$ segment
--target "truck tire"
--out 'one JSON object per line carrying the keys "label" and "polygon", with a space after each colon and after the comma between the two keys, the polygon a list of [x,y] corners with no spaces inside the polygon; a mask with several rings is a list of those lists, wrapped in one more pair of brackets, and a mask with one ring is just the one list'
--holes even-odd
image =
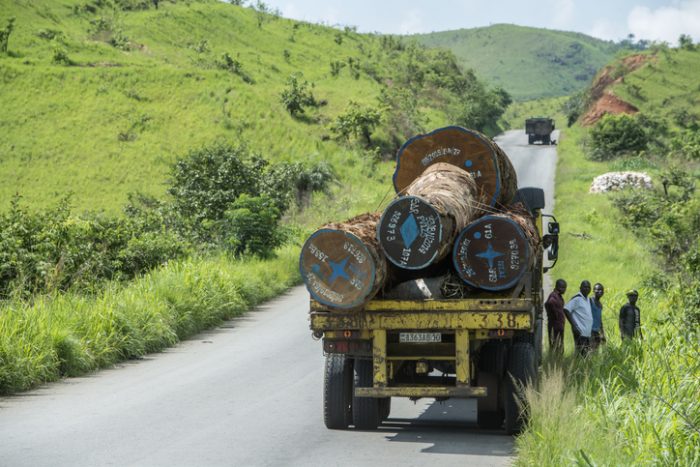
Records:
{"label": "truck tire", "polygon": [[534,140],[534,136],[532,135],[528,135],[528,144],[531,145],[533,144]]}
{"label": "truck tire", "polygon": [[504,404],[505,418],[505,429],[508,434],[518,434],[522,429],[527,419],[527,409],[524,405],[522,390],[524,387],[535,382],[537,374],[535,350],[532,343],[519,342],[515,342],[511,348],[508,361],[508,370],[505,377],[506,379],[505,383],[506,387]]}
{"label": "truck tire", "polygon": [[353,368],[353,359],[349,358],[342,354],[329,354],[326,356],[324,377],[323,407],[324,423],[328,429],[346,429],[352,422],[352,410]]}
{"label": "truck tire", "polygon": [[485,429],[501,429],[504,419],[504,414],[500,400],[501,387],[503,378],[498,373],[484,372],[477,373],[477,385],[487,387],[487,397],[482,397],[477,399],[477,423],[480,428]]}
{"label": "truck tire", "polygon": [[387,398],[383,398],[379,399],[379,406],[381,422],[385,420],[389,417],[391,409],[391,399],[392,398],[388,397]]}
{"label": "truck tire", "polygon": [[543,135],[542,141],[543,145],[550,145],[551,140],[549,135],[545,135],[544,137]]}
{"label": "truck tire", "polygon": [[[380,398],[362,397],[355,397],[353,394],[352,409],[352,416],[354,425],[356,429],[373,430],[381,423],[380,402]],[[364,387],[372,387],[373,383],[373,365],[371,360],[363,359],[355,359],[354,370],[354,384],[353,388]]]}

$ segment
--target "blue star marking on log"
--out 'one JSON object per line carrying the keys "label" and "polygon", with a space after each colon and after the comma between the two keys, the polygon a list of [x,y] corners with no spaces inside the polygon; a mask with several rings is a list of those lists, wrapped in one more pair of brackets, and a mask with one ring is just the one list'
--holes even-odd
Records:
{"label": "blue star marking on log", "polygon": [[345,272],[345,268],[347,264],[349,258],[347,257],[341,261],[337,263],[329,260],[328,262],[330,266],[332,271],[331,275],[328,280],[329,285],[332,285],[338,277],[342,277],[348,280],[350,279],[349,275]]}
{"label": "blue star marking on log", "polygon": [[477,257],[483,258],[488,261],[489,268],[493,268],[493,263],[495,258],[505,255],[494,250],[491,243],[489,241],[488,245],[487,250],[484,252],[476,254]]}
{"label": "blue star marking on log", "polygon": [[415,241],[418,236],[418,226],[415,218],[413,214],[411,214],[402,225],[400,228],[400,232],[405,246],[410,249],[412,243]]}

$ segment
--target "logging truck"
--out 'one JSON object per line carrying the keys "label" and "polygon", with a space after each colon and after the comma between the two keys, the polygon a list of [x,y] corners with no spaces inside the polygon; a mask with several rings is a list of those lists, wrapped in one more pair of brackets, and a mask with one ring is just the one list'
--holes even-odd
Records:
{"label": "logging truck", "polygon": [[514,433],[522,427],[523,417],[518,399],[521,388],[535,381],[542,351],[543,273],[556,262],[559,229],[555,219],[546,223],[547,233],[543,233],[544,192],[538,188],[518,188],[517,177],[509,158],[492,140],[478,132],[454,126],[414,137],[403,145],[397,156],[394,186],[397,196],[381,213],[366,213],[341,223],[326,224],[308,238],[300,253],[300,272],[310,294],[310,326],[314,337],[322,340],[325,362],[323,401],[324,422],[329,429],[374,429],[389,416],[392,397],[423,398],[477,398],[478,425]]}
{"label": "logging truck", "polygon": [[[542,282],[544,250],[549,261],[556,260],[558,227],[557,222],[547,222],[548,233],[542,237],[546,250],[540,249],[533,268],[522,276],[516,285],[506,292],[476,291],[468,296],[451,299],[373,299],[364,304],[362,310],[342,311],[330,309],[312,298],[310,304],[310,325],[314,338],[321,339],[326,357],[323,387],[323,411],[325,425],[331,429],[345,429],[352,425],[358,429],[375,429],[389,416],[392,397],[449,399],[454,398],[477,398],[478,425],[485,428],[503,428],[508,433],[517,433],[524,421],[517,398],[522,387],[535,381],[542,352],[543,298]],[[537,220],[538,230],[542,233],[544,194],[540,188],[519,189],[518,195]]]}
{"label": "logging truck", "polygon": [[544,145],[554,144],[551,135],[555,128],[554,120],[550,118],[538,117],[527,119],[525,123],[525,131],[528,136],[528,144],[533,144],[538,141],[540,141]]}

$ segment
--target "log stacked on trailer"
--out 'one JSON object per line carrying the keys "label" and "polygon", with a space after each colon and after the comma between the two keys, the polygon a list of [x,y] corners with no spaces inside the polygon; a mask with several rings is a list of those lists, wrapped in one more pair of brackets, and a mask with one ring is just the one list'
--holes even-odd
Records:
{"label": "log stacked on trailer", "polygon": [[405,195],[396,199],[385,209],[378,226],[377,234],[382,249],[388,260],[400,268],[412,270],[423,269],[445,258],[450,252],[457,234],[470,222],[482,213],[477,184],[470,173],[450,164],[438,163],[430,166],[405,189]]}
{"label": "log stacked on trailer", "polygon": [[524,208],[514,207],[505,212],[483,216],[471,223],[461,231],[454,245],[453,254],[453,262],[456,273],[466,284],[479,289],[494,291],[504,290],[515,286],[526,272],[533,269],[539,245],[537,231],[531,216]]}
{"label": "log stacked on trailer", "polygon": [[479,188],[479,201],[491,207],[508,205],[517,192],[517,177],[514,169],[507,156],[494,142],[479,132],[455,126],[435,130],[428,134],[416,136],[405,143],[400,149],[397,156],[397,165],[393,179],[395,189],[398,194],[403,194],[407,187],[431,165],[438,163],[448,163],[468,172],[473,176]]}
{"label": "log stacked on trailer", "polygon": [[[411,286],[389,292],[394,284],[437,276],[448,278],[458,277],[466,290],[504,290],[515,286],[534,265],[539,247],[539,236],[531,214],[525,209],[509,206],[517,191],[517,177],[509,160],[503,151],[487,137],[475,131],[452,126],[413,138],[399,150],[394,178],[394,186],[399,196],[381,213],[365,214],[341,223],[329,224],[316,231],[303,245],[300,257],[300,272],[312,298],[333,310],[361,310],[366,302],[377,296],[395,296],[398,290],[413,290]],[[415,287],[422,294],[432,290],[427,296],[436,298],[436,285],[432,287]]]}
{"label": "log stacked on trailer", "polygon": [[300,257],[300,271],[307,288],[314,299],[330,308],[342,310],[350,310],[361,307],[383,287],[387,279],[388,269],[386,260],[380,249],[376,236],[376,227],[380,214],[361,214],[345,222],[327,224],[310,236],[302,247]]}

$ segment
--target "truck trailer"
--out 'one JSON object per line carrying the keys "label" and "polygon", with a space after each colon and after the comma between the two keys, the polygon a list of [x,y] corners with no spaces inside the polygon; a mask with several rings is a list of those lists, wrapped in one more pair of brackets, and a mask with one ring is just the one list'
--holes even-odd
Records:
{"label": "truck trailer", "polygon": [[[452,398],[477,398],[478,425],[485,428],[502,428],[511,435],[522,428],[526,414],[520,401],[523,388],[536,382],[542,353],[543,297],[543,274],[547,269],[545,261],[556,261],[559,227],[554,218],[543,214],[544,192],[538,188],[519,189],[517,196],[535,219],[542,246],[536,253],[535,266],[521,278],[515,286],[505,291],[474,290],[454,298],[427,299],[403,298],[375,298],[367,302],[361,310],[345,311],[329,308],[311,298],[310,303],[310,327],[314,338],[322,340],[325,363],[323,387],[323,411],[325,425],[330,429],[376,429],[390,414],[392,397],[447,399]],[[547,223],[547,233],[543,235],[543,217],[552,218]]]}

